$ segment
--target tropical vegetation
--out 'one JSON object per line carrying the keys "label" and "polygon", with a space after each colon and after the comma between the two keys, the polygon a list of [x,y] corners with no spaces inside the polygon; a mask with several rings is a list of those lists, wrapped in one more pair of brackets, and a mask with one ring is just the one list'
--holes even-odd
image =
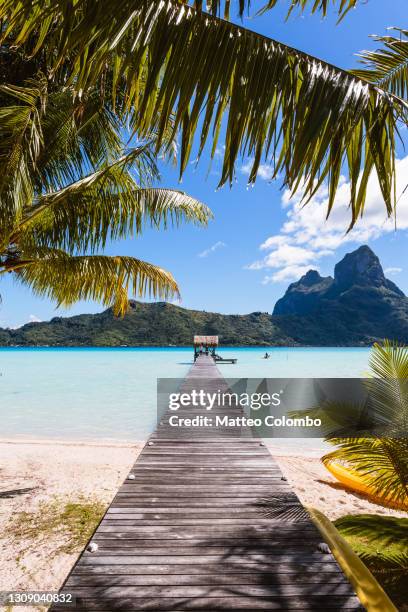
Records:
{"label": "tropical vegetation", "polygon": [[324,401],[316,408],[306,411],[309,415],[319,416],[326,431],[325,440],[335,446],[335,450],[322,457],[323,464],[340,463],[359,475],[364,483],[373,492],[373,497],[385,505],[408,507],[408,349],[395,342],[386,341],[382,344],[374,343],[370,360],[370,377],[364,380],[367,394],[364,400],[347,403],[330,399]]}
{"label": "tropical vegetation", "polygon": [[[233,12],[243,13],[250,8],[250,0],[182,1],[125,0],[106,2],[63,0],[0,0],[0,15],[3,25],[2,45],[16,47],[42,64],[49,79],[71,84],[79,96],[96,85],[122,115],[131,114],[131,129],[141,137],[156,128],[156,151],[165,146],[165,128],[173,117],[173,135],[180,134],[180,173],[184,171],[190,157],[199,158],[209,147],[213,156],[223,140],[224,148],[220,185],[234,181],[236,159],[241,155],[254,159],[248,182],[254,182],[262,159],[270,162],[274,176],[283,175],[285,183],[292,191],[301,189],[306,202],[325,181],[329,189],[328,214],[333,207],[341,173],[350,181],[351,227],[363,212],[369,176],[374,172],[377,176],[388,215],[394,214],[397,200],[395,173],[396,140],[398,136],[398,125],[406,122],[407,41],[405,30],[381,40],[385,48],[377,53],[363,54],[361,69],[353,73],[228,21]],[[340,18],[347,18],[349,11],[359,4],[358,0],[293,0],[288,3],[289,13],[296,9],[327,13],[330,7],[336,7]],[[262,10],[273,10],[278,0],[267,0],[258,7]]]}
{"label": "tropical vegetation", "polygon": [[[179,191],[154,187],[158,172],[151,139],[133,146],[123,146],[125,126],[96,89],[91,87],[81,98],[75,97],[72,87],[52,84],[40,70],[22,82],[20,77],[14,78],[19,84],[3,82],[0,86],[0,274],[12,273],[17,281],[28,286],[38,295],[49,297],[60,305],[68,306],[81,299],[93,299],[113,308],[115,314],[124,314],[128,304],[128,294],[166,298],[178,295],[178,286],[171,273],[158,266],[130,256],[109,256],[102,254],[107,241],[140,234],[146,226],[161,228],[187,221],[205,225],[212,214],[207,207]],[[9,70],[22,64],[9,52]]]}
{"label": "tropical vegetation", "polygon": [[408,573],[408,518],[401,518],[370,514],[362,515],[348,515],[335,520],[335,526],[364,562],[401,612],[408,610],[408,583],[407,579]]}
{"label": "tropical vegetation", "polygon": [[[0,80],[0,197],[1,273],[13,272],[18,281],[66,306],[81,298],[93,298],[123,314],[126,308],[128,292],[165,298],[178,293],[177,285],[171,274],[154,265],[129,257],[109,257],[100,253],[108,240],[140,232],[145,221],[164,227],[168,220],[206,222],[210,214],[208,209],[179,192],[153,189],[151,179],[158,175],[154,156],[178,154],[181,175],[192,156],[197,159],[210,148],[210,156],[224,150],[220,184],[233,183],[238,156],[249,156],[253,161],[248,182],[254,182],[262,160],[270,162],[275,178],[279,173],[293,192],[301,188],[306,202],[325,181],[329,189],[328,215],[334,205],[341,174],[347,174],[350,182],[351,228],[363,212],[368,181],[373,172],[377,175],[388,215],[394,214],[397,201],[395,167],[397,128],[407,120],[407,31],[378,39],[383,49],[361,55],[362,68],[349,73],[310,55],[250,31],[229,21],[234,11],[242,16],[250,7],[250,0],[214,0],[205,7],[202,0],[155,2],[144,0],[97,2],[93,0],[0,0],[1,37]],[[311,9],[324,15],[334,6],[342,20],[359,0],[292,0],[288,11]],[[123,130],[140,146],[125,147],[121,139]],[[269,0],[260,6],[261,11],[274,9],[278,0]]]}

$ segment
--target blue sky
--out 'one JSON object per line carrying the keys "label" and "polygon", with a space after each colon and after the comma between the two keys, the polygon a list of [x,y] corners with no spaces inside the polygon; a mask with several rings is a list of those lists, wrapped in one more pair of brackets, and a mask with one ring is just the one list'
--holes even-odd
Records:
{"label": "blue sky", "polygon": [[[173,231],[161,232],[147,231],[141,238],[108,245],[107,253],[132,255],[170,269],[178,281],[182,295],[181,306],[225,313],[245,313],[257,310],[269,312],[290,283],[308,269],[317,267],[323,275],[332,274],[334,265],[344,254],[364,243],[369,244],[378,255],[389,277],[408,294],[408,270],[405,265],[408,230],[408,193],[400,199],[397,232],[385,222],[381,200],[374,180],[370,186],[366,220],[344,239],[347,217],[347,183],[340,190],[335,217],[326,225],[323,220],[325,194],[323,190],[307,209],[299,211],[297,201],[289,201],[278,180],[271,183],[268,179],[268,167],[264,168],[254,187],[248,189],[246,183],[248,161],[244,160],[237,166],[237,180],[232,189],[225,187],[217,192],[217,162],[208,173],[208,161],[203,158],[197,167],[190,165],[180,187],[177,171],[169,166],[162,166],[163,186],[180,188],[209,205],[216,216],[207,229],[185,226]],[[319,15],[293,15],[286,23],[285,16],[289,2],[282,0],[279,8],[262,16],[244,20],[245,26],[345,68],[355,65],[358,50],[376,47],[368,35],[386,33],[386,26],[406,26],[406,0],[368,0],[353,11],[337,26],[334,13],[322,20]],[[77,304],[69,310],[57,309],[51,302],[34,297],[28,290],[14,283],[10,274],[1,284],[0,326],[14,327],[32,320],[47,320],[56,315],[69,315],[102,310],[101,306],[90,302]],[[408,178],[408,152],[400,151],[399,158],[400,193],[405,185],[404,176]]]}

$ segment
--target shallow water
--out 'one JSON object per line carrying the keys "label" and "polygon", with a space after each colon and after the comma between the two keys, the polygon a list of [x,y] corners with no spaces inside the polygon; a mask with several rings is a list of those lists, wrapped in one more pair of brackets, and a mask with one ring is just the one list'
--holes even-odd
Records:
{"label": "shallow water", "polygon": [[[0,349],[0,438],[31,437],[37,438],[138,440],[146,438],[156,426],[156,382],[158,377],[184,377],[192,363],[192,348],[145,348],[127,349],[85,348],[77,349],[31,348]],[[236,365],[221,365],[220,369],[225,377],[360,377],[367,371],[369,349],[352,348],[226,348],[218,351],[226,356],[239,358]],[[266,350],[272,357],[267,360],[261,359]]]}

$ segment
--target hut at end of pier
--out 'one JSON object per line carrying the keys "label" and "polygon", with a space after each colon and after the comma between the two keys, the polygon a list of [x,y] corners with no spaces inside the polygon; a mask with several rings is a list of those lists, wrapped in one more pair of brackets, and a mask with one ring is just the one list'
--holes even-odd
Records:
{"label": "hut at end of pier", "polygon": [[218,336],[207,336],[195,335],[193,345],[194,343],[194,361],[196,361],[197,357],[204,354],[212,356],[215,360],[215,351],[218,346],[219,342]]}

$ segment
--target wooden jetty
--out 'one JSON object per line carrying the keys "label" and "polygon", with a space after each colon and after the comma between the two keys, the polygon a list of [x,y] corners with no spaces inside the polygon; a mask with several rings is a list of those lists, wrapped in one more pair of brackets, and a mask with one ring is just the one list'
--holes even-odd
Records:
{"label": "wooden jetty", "polygon": [[[91,543],[98,546],[95,552],[84,551],[65,582],[62,592],[73,594],[76,599],[75,610],[125,611],[142,610],[174,611],[181,610],[298,610],[319,611],[364,609],[332,555],[321,551],[322,536],[308,518],[298,521],[286,517],[267,518],[259,501],[272,496],[293,508],[299,502],[273,458],[260,440],[251,437],[250,432],[242,431],[239,438],[227,428],[198,434],[184,429],[176,435],[164,417],[163,422],[149,439],[131,470],[131,478],[125,480],[92,538]],[[210,356],[199,356],[183,384],[184,390],[200,381],[207,388],[215,390],[227,385]],[[225,408],[217,406],[213,412],[224,414]],[[52,610],[63,609],[55,605]]]}

